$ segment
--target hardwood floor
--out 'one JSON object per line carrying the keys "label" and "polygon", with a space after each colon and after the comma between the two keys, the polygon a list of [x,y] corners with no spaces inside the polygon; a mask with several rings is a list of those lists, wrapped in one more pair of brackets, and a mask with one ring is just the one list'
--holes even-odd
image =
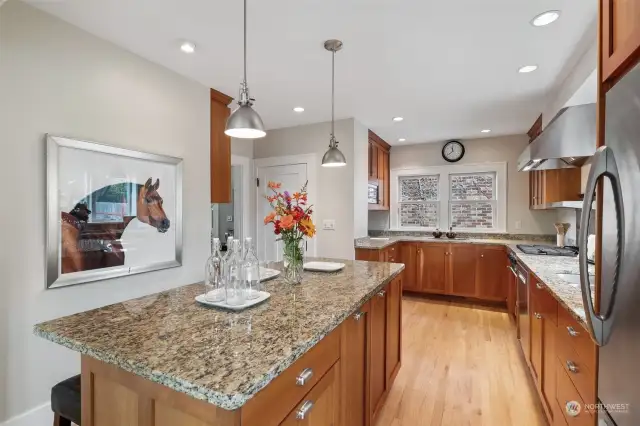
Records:
{"label": "hardwood floor", "polygon": [[506,313],[493,308],[445,301],[437,301],[405,296],[403,303],[403,352],[402,367],[374,426],[471,425],[530,426],[547,425],[533,383],[527,374],[525,361],[521,354],[514,328]]}

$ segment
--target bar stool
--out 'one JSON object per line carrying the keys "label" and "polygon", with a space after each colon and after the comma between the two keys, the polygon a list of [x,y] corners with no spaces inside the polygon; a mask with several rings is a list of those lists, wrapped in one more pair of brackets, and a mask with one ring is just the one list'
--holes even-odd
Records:
{"label": "bar stool", "polygon": [[51,406],[54,413],[54,426],[71,426],[71,421],[79,426],[81,417],[81,376],[77,375],[61,382],[53,386],[51,393]]}

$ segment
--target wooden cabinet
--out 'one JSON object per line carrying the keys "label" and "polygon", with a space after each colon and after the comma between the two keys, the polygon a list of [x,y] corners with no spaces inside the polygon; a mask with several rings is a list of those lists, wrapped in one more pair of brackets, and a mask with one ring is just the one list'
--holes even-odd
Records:
{"label": "wooden cabinet", "polygon": [[405,290],[418,291],[420,287],[417,280],[417,243],[406,243],[402,242],[400,246],[401,255],[400,256],[401,262],[405,265],[405,269],[403,272],[403,287]]}
{"label": "wooden cabinet", "polygon": [[210,173],[211,203],[231,203],[231,139],[224,132],[226,125],[226,121],[230,114],[229,105],[233,98],[211,88],[210,93]]}
{"label": "wooden cabinet", "polygon": [[417,268],[417,280],[420,291],[426,293],[438,293],[443,294],[447,293],[447,286],[449,245],[448,244],[426,243],[418,243],[416,260]]}
{"label": "wooden cabinet", "polygon": [[600,43],[601,67],[601,82],[613,84],[621,76],[635,65],[640,57],[640,0],[601,0],[601,39]]}
{"label": "wooden cabinet", "polygon": [[518,281],[514,274],[511,270],[511,265],[509,259],[507,258],[507,298],[507,309],[511,320],[515,322],[517,321],[518,310],[517,303],[517,287]]}
{"label": "wooden cabinet", "polygon": [[387,312],[386,313],[386,348],[385,352],[386,358],[385,370],[386,374],[386,388],[390,389],[391,385],[397,374],[401,365],[401,337],[402,315],[402,292],[403,278],[397,278],[391,282],[388,286],[386,297]]}
{"label": "wooden cabinet", "polygon": [[369,424],[368,420],[369,416],[367,394],[368,381],[369,357],[368,345],[370,337],[370,302],[368,302],[355,314],[343,322],[341,333],[341,355],[340,359],[342,371],[341,385],[342,399],[342,425],[364,426]]}
{"label": "wooden cabinet", "polygon": [[340,361],[338,361],[322,378],[304,398],[302,402],[292,411],[280,425],[283,426],[319,426],[338,425],[340,417],[340,392],[339,388],[340,370]]}
{"label": "wooden cabinet", "polygon": [[542,318],[537,310],[536,301],[534,298],[530,298],[530,355],[530,364],[533,377],[539,389],[541,381],[540,380],[542,372],[543,337],[543,329]]}
{"label": "wooden cabinet", "polygon": [[393,244],[389,246],[381,249],[365,249],[359,248],[355,250],[355,256],[356,260],[372,261],[387,262],[400,262],[401,254],[401,249],[399,244]]}
{"label": "wooden cabinet", "polygon": [[369,210],[389,210],[390,206],[390,171],[389,167],[390,153],[390,145],[373,132],[369,130],[369,149],[368,174],[369,182],[378,186],[378,204],[368,204]]}
{"label": "wooden cabinet", "polygon": [[386,329],[387,313],[386,290],[383,290],[371,299],[370,312],[371,310],[370,329],[370,357],[369,378],[370,418],[373,419],[375,414],[382,404],[386,390],[386,359],[385,355],[386,349]]}
{"label": "wooden cabinet", "polygon": [[478,252],[478,246],[471,244],[451,244],[446,256],[450,257],[449,262],[449,270],[450,284],[449,293],[453,295],[472,297],[477,297],[476,284],[476,268]]}
{"label": "wooden cabinet", "polygon": [[477,286],[477,290],[476,297],[485,300],[505,301],[507,297],[506,281],[508,272],[505,266],[507,256],[504,248],[499,246],[482,246],[478,249]]}

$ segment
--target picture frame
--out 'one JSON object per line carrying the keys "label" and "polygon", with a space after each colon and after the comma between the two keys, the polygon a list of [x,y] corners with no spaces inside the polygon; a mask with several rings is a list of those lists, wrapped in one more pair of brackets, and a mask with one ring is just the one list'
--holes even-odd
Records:
{"label": "picture frame", "polygon": [[92,282],[182,266],[182,192],[183,160],[175,157],[149,153],[88,141],[46,134],[47,213],[46,217],[46,289]]}

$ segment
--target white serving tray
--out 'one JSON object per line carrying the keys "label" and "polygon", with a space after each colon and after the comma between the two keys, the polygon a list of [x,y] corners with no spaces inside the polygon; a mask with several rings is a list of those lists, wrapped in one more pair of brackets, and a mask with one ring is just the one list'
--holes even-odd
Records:
{"label": "white serving tray", "polygon": [[262,282],[267,281],[273,279],[277,277],[282,273],[278,270],[261,267],[260,268],[260,281]]}
{"label": "white serving tray", "polygon": [[248,308],[259,304],[271,297],[270,293],[262,291],[260,291],[258,297],[254,299],[247,299],[244,305],[228,305],[225,301],[217,302],[210,302],[205,299],[205,295],[203,294],[196,296],[195,299],[198,303],[208,306],[227,310],[240,311],[244,310]]}
{"label": "white serving tray", "polygon": [[342,263],[330,262],[319,262],[315,261],[313,262],[308,262],[303,265],[304,270],[318,272],[335,272],[341,270],[346,266]]}

